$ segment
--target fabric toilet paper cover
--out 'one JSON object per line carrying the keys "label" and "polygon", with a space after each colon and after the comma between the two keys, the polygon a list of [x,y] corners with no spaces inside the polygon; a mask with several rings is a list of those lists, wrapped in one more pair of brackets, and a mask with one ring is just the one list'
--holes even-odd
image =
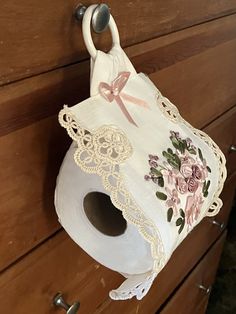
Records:
{"label": "fabric toilet paper cover", "polygon": [[128,278],[118,289],[111,291],[110,296],[114,299],[126,299],[136,296],[139,300],[147,293],[154,279],[167,262],[175,249],[195,226],[206,216],[216,215],[223,204],[219,198],[226,176],[225,157],[218,147],[208,135],[192,126],[181,117],[177,108],[165,97],[161,93],[147,76],[142,73],[137,73],[126,55],[120,46],[118,32],[112,16],[109,25],[113,39],[113,48],[107,53],[96,50],[91,39],[90,28],[90,22],[93,6],[86,11],[83,23],[83,32],[85,43],[91,56],[90,98],[70,108],[66,106],[59,112],[59,122],[67,131],[69,135],[78,145],[74,156],[75,163],[87,173],[94,173],[101,177],[103,185],[110,197],[113,204],[122,211],[124,218],[135,225],[144,238],[150,243],[153,260],[153,266],[149,272]]}

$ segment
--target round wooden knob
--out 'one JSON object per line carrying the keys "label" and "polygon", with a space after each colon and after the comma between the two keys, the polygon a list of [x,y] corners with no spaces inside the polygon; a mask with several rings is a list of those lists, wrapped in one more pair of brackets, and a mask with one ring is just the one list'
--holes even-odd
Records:
{"label": "round wooden knob", "polygon": [[78,312],[80,305],[80,303],[78,302],[73,303],[75,304],[70,305],[65,302],[61,293],[57,293],[53,299],[53,304],[58,307],[65,309],[67,314],[76,314]]}

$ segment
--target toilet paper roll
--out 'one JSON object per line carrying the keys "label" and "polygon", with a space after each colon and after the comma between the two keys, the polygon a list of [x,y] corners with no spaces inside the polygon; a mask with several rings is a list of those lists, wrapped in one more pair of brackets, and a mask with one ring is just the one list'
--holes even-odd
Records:
{"label": "toilet paper roll", "polygon": [[135,226],[125,221],[120,211],[113,206],[102,184],[101,179],[98,175],[85,173],[75,163],[73,156],[77,146],[73,142],[64,159],[57,180],[57,184],[55,192],[55,207],[61,224],[73,240],[98,262],[111,269],[127,275],[139,274],[147,272],[151,270],[153,265],[153,260],[149,243],[145,241],[138,231]]}

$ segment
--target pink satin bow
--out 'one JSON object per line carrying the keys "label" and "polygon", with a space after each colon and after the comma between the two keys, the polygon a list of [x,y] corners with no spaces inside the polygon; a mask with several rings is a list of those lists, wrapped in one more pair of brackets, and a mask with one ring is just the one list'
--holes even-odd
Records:
{"label": "pink satin bow", "polygon": [[122,100],[122,98],[137,105],[148,108],[149,107],[147,103],[146,102],[142,100],[127,94],[123,93],[122,90],[125,86],[127,82],[130,75],[130,72],[120,72],[118,76],[112,81],[111,85],[108,84],[102,81],[99,85],[99,91],[101,95],[102,96],[108,101],[111,103],[114,99],[116,101],[123,113],[125,115],[129,122],[137,126],[137,125],[129,113],[124,104]]}

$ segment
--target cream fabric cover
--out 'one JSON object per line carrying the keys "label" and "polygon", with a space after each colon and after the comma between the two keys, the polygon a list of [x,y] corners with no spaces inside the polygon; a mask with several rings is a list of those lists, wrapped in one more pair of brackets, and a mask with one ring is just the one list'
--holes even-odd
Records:
{"label": "cream fabric cover", "polygon": [[173,252],[193,228],[206,216],[212,216],[217,214],[222,205],[219,195],[226,177],[225,158],[221,151],[209,136],[193,127],[181,117],[177,108],[165,97],[161,93],[148,77],[142,73],[137,73],[126,55],[120,46],[118,34],[115,23],[112,17],[109,25],[113,36],[113,46],[109,53],[95,50],[91,38],[89,27],[93,6],[86,11],[83,28],[84,39],[91,56],[90,98],[70,108],[66,106],[59,112],[59,121],[76,144],[76,148],[74,156],[75,163],[84,171],[99,176],[114,205],[121,210],[126,220],[135,225],[141,234],[150,245],[152,254],[153,262],[152,268],[144,274],[130,275],[118,289],[111,291],[110,296],[114,299],[126,299],[136,296],[139,300],[147,293],[154,279],[170,258]]}

